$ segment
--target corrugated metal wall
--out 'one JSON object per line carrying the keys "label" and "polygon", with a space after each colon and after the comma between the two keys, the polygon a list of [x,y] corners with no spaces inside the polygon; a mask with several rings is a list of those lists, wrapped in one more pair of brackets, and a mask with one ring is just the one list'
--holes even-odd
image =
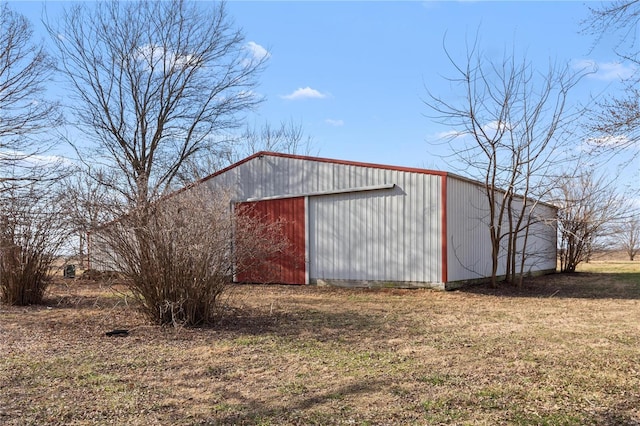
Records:
{"label": "corrugated metal wall", "polygon": [[[489,213],[487,197],[483,186],[450,175],[447,179],[447,219],[448,237],[447,241],[448,261],[448,281],[454,281],[474,279],[490,276],[492,259],[489,226]],[[555,210],[543,204],[532,204],[532,217],[539,221],[531,226],[527,243],[525,271],[554,270],[556,265],[556,249]],[[505,248],[501,253],[498,275],[504,275],[506,266]],[[523,241],[519,241],[519,251],[522,251]],[[513,207],[520,208],[519,204]]]}
{"label": "corrugated metal wall", "polygon": [[[531,271],[550,270],[555,270],[557,266],[557,232],[556,209],[544,204],[535,204],[531,206],[532,223],[527,242],[527,255],[525,272]],[[523,249],[519,246],[519,250]]]}
{"label": "corrugated metal wall", "polygon": [[474,279],[488,276],[491,271],[491,249],[488,226],[488,215],[486,199],[482,187],[451,177],[447,177],[447,220],[448,236],[447,240],[448,278],[451,281]]}
{"label": "corrugated metal wall", "polygon": [[[454,176],[441,173],[293,156],[266,154],[249,158],[204,180],[204,184],[230,191],[232,202],[257,201],[277,215],[288,216],[287,212],[276,210],[290,202],[264,200],[270,197],[289,199],[297,197],[295,209],[298,219],[303,212],[307,221],[296,219],[296,226],[287,231],[299,251],[304,246],[307,263],[306,276],[290,275],[287,282],[300,282],[322,280],[422,283],[442,283],[487,277],[491,270],[491,257],[486,196],[481,185]],[[541,221],[532,226],[528,243],[527,270],[554,270],[556,263],[555,209],[545,205],[538,205],[532,214]],[[505,273],[503,258],[498,274]]]}
{"label": "corrugated metal wall", "polygon": [[[438,213],[418,206],[419,202],[401,189],[401,184],[395,189],[309,198],[309,217],[310,275],[312,279],[332,280],[428,282],[440,282],[442,264],[439,234],[440,222]],[[438,199],[431,201],[437,211]],[[404,188],[414,191],[419,185]]]}
{"label": "corrugated metal wall", "polygon": [[89,263],[88,268],[103,271],[118,271],[120,263],[116,255],[102,235],[98,232],[88,233],[88,253]]}
{"label": "corrugated metal wall", "polygon": [[305,284],[305,203],[303,197],[291,198],[242,203],[238,207],[237,211],[242,212],[270,224],[280,222],[282,237],[286,239],[289,245],[285,252],[264,261],[253,269],[248,271],[244,271],[237,276],[237,281],[242,282],[295,284]]}
{"label": "corrugated metal wall", "polygon": [[[333,162],[265,155],[251,160],[218,176],[215,184],[235,187],[235,197],[240,200],[260,199],[266,197],[308,194],[308,247],[310,280],[359,280],[437,283],[442,282],[441,205],[441,176],[437,175]],[[396,188],[341,194],[313,195],[319,193],[395,183]]]}

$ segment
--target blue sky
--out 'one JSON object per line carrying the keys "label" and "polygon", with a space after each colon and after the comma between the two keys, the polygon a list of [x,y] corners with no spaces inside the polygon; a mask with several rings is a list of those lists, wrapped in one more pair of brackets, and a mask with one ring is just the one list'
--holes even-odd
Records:
{"label": "blue sky", "polygon": [[464,54],[466,41],[473,40],[478,31],[482,49],[497,60],[501,59],[504,51],[513,48],[544,71],[552,60],[583,67],[586,61],[597,63],[599,71],[581,81],[574,94],[574,100],[588,101],[589,97],[615,90],[618,77],[630,70],[623,64],[618,64],[611,45],[605,42],[593,49],[593,38],[579,33],[580,21],[588,16],[587,4],[580,2],[495,2],[474,1],[447,2],[230,2],[228,11],[243,28],[248,40],[264,47],[270,54],[269,64],[258,90],[268,98],[259,111],[260,119],[277,122],[291,118],[302,123],[307,133],[314,137],[320,155],[342,159],[441,169],[445,167],[439,155],[445,153],[437,141],[440,134],[448,130],[426,117],[429,112],[424,103],[428,88],[436,93],[447,93],[448,85],[444,78],[453,74],[443,49],[443,39],[452,54]]}
{"label": "blue sky", "polygon": [[[472,40],[478,31],[483,50],[501,60],[504,51],[514,48],[542,69],[546,69],[550,61],[578,65],[588,61],[599,64],[599,72],[580,81],[572,99],[586,101],[590,96],[616,90],[618,76],[629,71],[625,64],[617,64],[611,44],[603,43],[593,48],[593,38],[579,34],[579,22],[588,16],[587,2],[516,2],[478,1],[439,2],[291,1],[232,1],[228,3],[228,13],[244,31],[248,45],[269,52],[269,61],[257,91],[267,99],[250,119],[254,123],[289,121],[300,123],[307,134],[313,137],[316,152],[323,157],[415,167],[447,169],[438,155],[447,153],[435,143],[439,134],[448,130],[425,116],[429,112],[423,101],[427,95],[427,88],[436,93],[447,93],[448,86],[444,78],[453,72],[443,50],[443,39],[453,55],[464,54],[466,40]],[[40,2],[11,2],[11,6],[37,22],[40,15]],[[64,3],[48,2],[49,15],[54,14]],[[636,173],[639,165],[637,161],[633,165]]]}

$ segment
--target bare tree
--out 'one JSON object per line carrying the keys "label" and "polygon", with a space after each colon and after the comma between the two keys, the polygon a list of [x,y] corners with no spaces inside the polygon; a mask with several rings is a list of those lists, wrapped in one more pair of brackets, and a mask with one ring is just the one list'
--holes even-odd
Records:
{"label": "bare tree", "polygon": [[506,276],[508,281],[520,281],[527,253],[526,246],[530,226],[537,221],[535,199],[545,198],[551,188],[561,162],[567,160],[568,124],[572,117],[566,107],[567,96],[582,75],[572,73],[568,67],[551,65],[545,71],[538,71],[527,59],[517,60],[514,54],[506,55],[502,61],[492,61],[481,52],[476,42],[467,52],[464,61],[458,62],[445,50],[456,73],[448,80],[457,97],[452,102],[450,97],[437,95],[430,91],[425,102],[431,112],[430,117],[453,129],[447,141],[455,158],[463,172],[483,182],[488,211],[486,222],[491,243],[492,259],[491,274],[492,284],[496,285],[501,258],[506,258]]}
{"label": "bare tree", "polygon": [[292,154],[311,155],[314,149],[312,136],[305,135],[302,125],[295,123],[293,120],[280,122],[279,126],[274,126],[269,123],[264,123],[261,127],[253,126],[246,126],[241,136],[242,143],[240,153],[240,158],[245,157],[260,151],[264,151],[279,152]]}
{"label": "bare tree", "polygon": [[622,221],[623,222],[614,227],[614,236],[620,246],[625,252],[629,258],[630,261],[633,261],[635,257],[640,251],[640,219],[636,214]]}
{"label": "bare tree", "polygon": [[10,9],[6,3],[0,3],[0,302],[22,305],[40,303],[47,287],[51,264],[64,238],[64,223],[60,221],[59,206],[50,194],[63,170],[63,163],[54,157],[44,155],[53,144],[48,134],[60,121],[57,105],[46,99],[46,85],[54,70],[54,63],[41,44],[33,40],[33,29],[26,18]]}
{"label": "bare tree", "polygon": [[554,203],[559,206],[558,229],[560,237],[559,251],[561,272],[574,272],[579,263],[588,261],[599,238],[605,236],[607,226],[616,222],[626,215],[626,205],[623,197],[612,189],[612,183],[607,181],[603,176],[597,177],[592,170],[576,177],[565,177],[562,182],[554,192]]}
{"label": "bare tree", "polygon": [[187,160],[203,150],[212,148],[218,142],[217,133],[238,125],[238,115],[259,102],[252,90],[256,83],[255,78],[265,63],[266,58],[254,58],[245,46],[242,32],[233,29],[223,4],[170,1],[102,2],[72,6],[63,17],[61,30],[49,24],[49,30],[61,54],[62,70],[75,88],[76,98],[72,108],[79,124],[97,147],[91,158],[94,163],[102,159],[104,166],[116,168],[122,177],[120,182],[111,182],[130,206],[143,207],[167,191]]}
{"label": "bare tree", "polygon": [[[219,294],[230,280],[232,229],[244,229],[217,211],[216,200],[223,194],[210,194],[211,204],[202,199],[192,201],[183,191],[180,196],[168,196],[191,160],[199,159],[203,153],[224,152],[225,133],[240,126],[242,114],[260,102],[252,90],[267,57],[254,57],[246,46],[242,33],[234,28],[223,4],[172,0],[159,2],[142,0],[131,2],[104,1],[74,5],[64,15],[61,28],[48,27],[61,55],[62,70],[75,89],[76,96],[71,107],[80,127],[95,146],[90,154],[77,147],[85,162],[96,164],[104,173],[90,176],[109,190],[108,209],[117,219],[91,234],[95,242],[111,259],[107,265],[124,273],[134,294],[140,298],[143,309],[155,322],[192,325],[211,321]],[[228,216],[229,199],[225,204]]]}
{"label": "bare tree", "polygon": [[[610,150],[617,150],[621,148],[636,147],[640,137],[640,92],[638,85],[640,77],[636,72],[629,76],[620,76],[625,89],[622,95],[605,96],[603,100],[598,101],[599,108],[593,112],[590,127],[598,135],[590,140],[599,148]],[[636,70],[640,64],[640,49],[637,31],[640,20],[640,2],[636,0],[618,0],[589,7],[590,17],[582,22],[583,33],[595,36],[597,44],[604,37],[617,37],[615,52],[622,61],[633,65]]]}
{"label": "bare tree", "polygon": [[213,152],[206,152],[188,161],[186,170],[180,177],[180,181],[185,185],[212,173],[258,152],[265,151],[305,155],[311,155],[314,151],[313,138],[305,133],[302,125],[291,120],[281,122],[277,127],[265,121],[261,126],[246,124],[239,134],[230,136],[213,148]]}
{"label": "bare tree", "polygon": [[113,210],[113,205],[117,202],[112,197],[111,191],[103,184],[109,181],[105,171],[99,170],[90,170],[77,169],[74,173],[65,177],[61,184],[62,188],[61,200],[65,217],[71,232],[78,241],[74,253],[77,257],[81,268],[85,268],[88,264],[87,259],[88,238],[89,234],[103,224],[115,219],[119,209]]}
{"label": "bare tree", "polygon": [[44,134],[58,123],[57,105],[45,99],[46,84],[54,70],[54,63],[41,44],[33,41],[33,30],[30,23],[25,17],[10,9],[6,3],[0,3],[0,192],[43,179],[42,167],[35,159],[38,155],[44,153],[51,143],[47,142]]}

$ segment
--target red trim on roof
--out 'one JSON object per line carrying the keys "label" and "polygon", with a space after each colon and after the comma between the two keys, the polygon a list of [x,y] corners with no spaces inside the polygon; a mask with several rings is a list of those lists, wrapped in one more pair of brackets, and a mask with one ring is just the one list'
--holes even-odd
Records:
{"label": "red trim on roof", "polygon": [[251,160],[264,154],[263,152],[259,152],[222,169],[215,172],[203,178],[197,180],[167,195],[166,197],[170,197],[187,190],[192,188],[213,178],[237,167]]}
{"label": "red trim on roof", "polygon": [[441,239],[442,261],[442,282],[445,283],[448,281],[448,246],[447,215],[447,176],[443,175],[441,179]]}
{"label": "red trim on roof", "polygon": [[227,167],[201,179],[178,191],[185,190],[204,182],[239,166],[256,158],[268,156],[318,162],[345,165],[373,168],[398,171],[442,176],[446,176],[447,172],[416,168],[396,166],[352,161],[299,155],[264,151],[261,151]]}

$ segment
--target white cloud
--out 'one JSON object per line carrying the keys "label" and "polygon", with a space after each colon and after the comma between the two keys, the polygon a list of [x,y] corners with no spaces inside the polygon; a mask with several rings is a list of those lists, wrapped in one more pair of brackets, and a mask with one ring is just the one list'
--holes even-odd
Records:
{"label": "white cloud", "polygon": [[574,69],[593,73],[587,75],[590,78],[606,81],[610,81],[624,79],[631,77],[637,70],[632,66],[626,65],[619,62],[605,62],[601,63],[591,60],[583,59],[585,60],[579,60],[574,62]]}
{"label": "white cloud", "polygon": [[251,41],[246,44],[246,49],[250,51],[253,58],[257,60],[259,60],[266,59],[270,57],[270,54],[267,49],[260,45],[252,41]]}
{"label": "white cloud", "polygon": [[[499,134],[507,131],[511,129],[512,127],[511,123],[500,122],[496,121],[492,121],[487,123],[482,127],[482,131],[492,138],[500,136]],[[452,130],[443,131],[435,134],[435,137],[439,140],[448,141],[452,141],[458,139],[462,139],[473,134],[470,130],[458,130],[450,129]]]}
{"label": "white cloud", "polygon": [[337,127],[343,126],[344,125],[344,121],[340,119],[326,119],[325,122],[326,123],[329,125]]}
{"label": "white cloud", "polygon": [[629,199],[629,203],[633,208],[637,209],[640,209],[640,198],[631,198]]}
{"label": "white cloud", "polygon": [[450,131],[446,131],[440,132],[436,134],[436,138],[439,140],[452,140],[454,139],[463,137],[468,134],[468,133],[456,131],[454,130],[448,130]]}
{"label": "white cloud", "polygon": [[497,135],[500,131],[500,133],[514,129],[511,123],[507,123],[496,121],[492,121],[483,126],[483,131],[487,133],[491,134],[490,132],[495,132],[492,134]]}
{"label": "white cloud", "polygon": [[281,98],[289,100],[310,99],[322,99],[327,97],[327,95],[309,87],[299,88],[290,94],[286,95],[282,95]]}
{"label": "white cloud", "polygon": [[164,68],[185,67],[196,67],[200,65],[201,60],[193,55],[190,54],[180,55],[159,45],[147,44],[137,48],[136,59],[145,62],[148,66],[149,70],[159,67],[162,62],[164,62]]}
{"label": "white cloud", "polygon": [[590,138],[586,140],[587,144],[591,146],[604,147],[629,147],[633,146],[634,142],[624,135],[617,136],[608,136],[597,138]]}
{"label": "white cloud", "polygon": [[64,157],[56,155],[30,154],[15,150],[0,150],[0,162],[4,161],[12,164],[16,164],[22,167],[45,166],[52,166],[58,164],[72,164],[72,161]]}
{"label": "white cloud", "polygon": [[62,164],[60,163],[69,164],[73,164],[73,162],[67,158],[56,155],[35,155],[27,160],[36,164],[47,165]]}

